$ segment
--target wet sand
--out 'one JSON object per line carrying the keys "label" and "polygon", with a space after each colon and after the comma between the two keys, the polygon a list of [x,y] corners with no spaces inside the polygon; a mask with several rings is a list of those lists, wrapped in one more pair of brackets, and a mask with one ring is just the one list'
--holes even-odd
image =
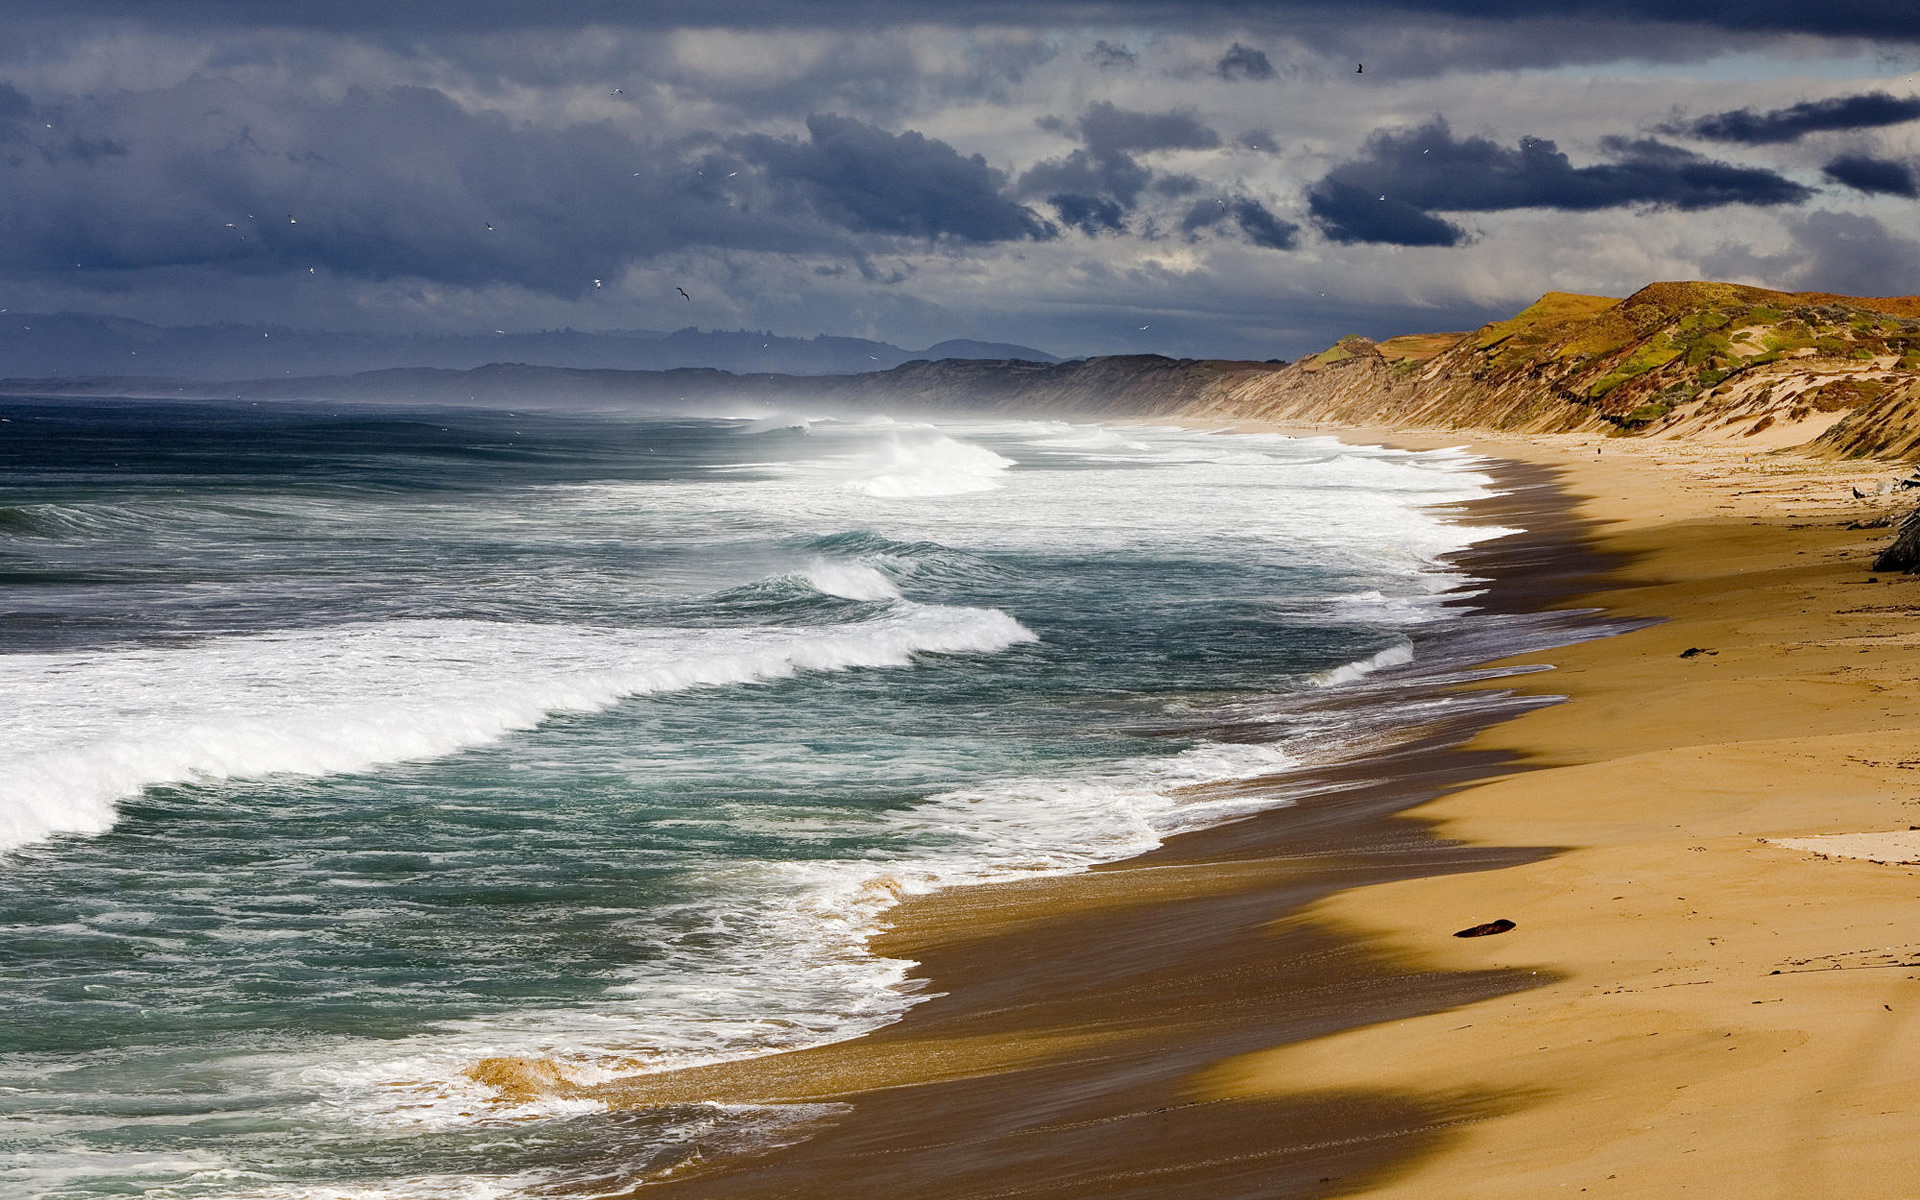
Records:
{"label": "wet sand", "polygon": [[[1487,691],[1487,703],[1442,705],[1410,741],[1269,782],[1298,803],[1249,820],[1175,838],[1155,853],[1076,876],[959,890],[902,904],[877,951],[914,960],[937,997],[870,1037],[795,1054],[618,1082],[599,1090],[614,1105],[830,1100],[847,1106],[802,1143],[644,1188],[650,1194],[722,1197],[1161,1197],[1665,1195],[1900,1195],[1919,1120],[1906,1100],[1920,1001],[1920,964],[1920,879],[1912,869],[1801,852],[1758,839],[1901,829],[1920,822],[1920,697],[1920,581],[1869,578],[1865,563],[1890,534],[1841,528],[1869,507],[1843,497],[1867,468],[1743,461],[1736,451],[1545,437],[1473,444],[1510,461],[1513,495],[1471,517],[1518,520],[1530,533],[1477,547],[1465,565],[1496,583],[1481,603],[1517,610],[1588,607],[1662,623],[1509,663],[1554,671],[1431,689],[1434,697]],[[1463,941],[1452,931],[1504,916],[1513,932]]]}

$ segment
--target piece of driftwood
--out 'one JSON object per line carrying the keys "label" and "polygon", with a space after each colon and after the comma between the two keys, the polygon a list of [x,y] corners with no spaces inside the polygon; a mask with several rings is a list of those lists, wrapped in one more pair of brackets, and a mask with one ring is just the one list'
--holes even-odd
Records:
{"label": "piece of driftwood", "polygon": [[1874,559],[1873,566],[1874,571],[1894,571],[1908,573],[1920,572],[1920,509],[1916,509],[1901,521],[1894,541]]}
{"label": "piece of driftwood", "polygon": [[1516,928],[1516,922],[1503,918],[1458,931],[1453,936],[1463,938],[1480,937],[1503,933]]}

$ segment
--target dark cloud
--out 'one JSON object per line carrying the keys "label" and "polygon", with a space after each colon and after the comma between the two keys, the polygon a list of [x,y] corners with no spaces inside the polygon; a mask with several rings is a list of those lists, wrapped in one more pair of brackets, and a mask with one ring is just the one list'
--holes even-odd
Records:
{"label": "dark cloud", "polygon": [[1137,63],[1137,54],[1123,44],[1112,43],[1100,38],[1085,56],[1087,61],[1095,67],[1105,68],[1131,67]]}
{"label": "dark cloud", "polygon": [[1084,149],[1076,149],[1064,157],[1046,160],[1036,164],[1020,176],[1016,189],[1021,196],[1048,196],[1057,194],[1104,195],[1115,199],[1128,208],[1132,207],[1138,195],[1152,179],[1152,172],[1125,153],[1098,155]]}
{"label": "dark cloud", "polygon": [[1169,149],[1210,149],[1220,146],[1219,134],[1201,122],[1192,111],[1145,112],[1123,109],[1106,100],[1090,105],[1078,119],[1078,130],[1087,147],[1097,155],[1119,152],[1139,152]]}
{"label": "dark cloud", "polygon": [[1117,201],[1103,197],[1067,194],[1049,196],[1048,201],[1063,222],[1090,235],[1106,232],[1119,232],[1124,230],[1125,210]]}
{"label": "dark cloud", "polygon": [[1191,236],[1201,230],[1232,222],[1250,242],[1261,247],[1279,250],[1296,249],[1300,227],[1275,216],[1259,202],[1246,198],[1214,198],[1201,201],[1190,207],[1180,222],[1181,231]]}
{"label": "dark cloud", "polygon": [[1896,97],[1883,91],[1799,103],[1761,113],[1749,108],[1731,110],[1663,127],[1665,132],[1686,134],[1705,140],[1751,145],[1785,143],[1796,140],[1808,133],[1882,127],[1920,118],[1920,97]]}
{"label": "dark cloud", "polygon": [[1252,200],[1241,199],[1234,202],[1232,206],[1234,217],[1243,233],[1256,245],[1272,249],[1282,250],[1295,248],[1300,229],[1299,225],[1278,219],[1262,205]]}
{"label": "dark cloud", "polygon": [[[982,161],[915,133],[894,134],[847,118],[816,116],[806,139],[701,135],[650,143],[602,121],[546,129],[465,108],[430,88],[349,89],[337,102],[261,96],[231,81],[199,77],[167,90],[115,93],[15,120],[0,152],[0,272],[56,277],[90,287],[125,287],[128,273],[191,270],[221,275],[286,276],[320,287],[324,278],[417,279],[463,287],[510,285],[565,298],[591,294],[597,277],[611,284],[628,265],[700,248],[818,255],[860,262],[876,236],[980,243],[1049,236],[1050,225],[1002,192],[1005,180]],[[18,113],[20,92],[0,90],[0,113]]]}
{"label": "dark cloud", "polygon": [[1478,136],[1456,140],[1445,122],[1438,119],[1415,130],[1379,130],[1367,140],[1360,157],[1337,167],[1309,190],[1310,210],[1327,236],[1336,242],[1380,242],[1405,245],[1458,245],[1467,237],[1462,229],[1433,215],[1438,212],[1484,212],[1529,208],[1586,211],[1640,204],[1694,210],[1737,204],[1768,205],[1797,203],[1809,197],[1810,190],[1772,171],[1717,162],[1655,140],[1602,139],[1602,149],[1613,161],[1576,168],[1552,141],[1526,137],[1513,149]]}
{"label": "dark cloud", "polygon": [[0,136],[12,136],[33,110],[31,99],[8,83],[0,82]]}
{"label": "dark cloud", "polygon": [[1049,236],[1046,226],[1028,209],[1003,193],[1004,178],[978,155],[964,157],[947,144],[910,131],[896,135],[851,118],[819,113],[808,118],[809,141],[756,135],[735,140],[741,155],[761,165],[778,189],[804,201],[825,220],[849,231],[987,243]]}
{"label": "dark cloud", "polygon": [[1845,155],[1832,160],[1823,167],[1825,178],[1862,192],[1893,195],[1913,198],[1920,195],[1920,184],[1911,165],[1900,161],[1880,159],[1864,155]]}
{"label": "dark cloud", "polygon": [[1040,118],[1040,127],[1077,138],[1086,144],[1064,156],[1039,162],[1022,174],[1015,190],[1020,196],[1044,197],[1066,223],[1089,232],[1122,229],[1124,215],[1133,210],[1142,191],[1150,188],[1162,195],[1191,194],[1201,183],[1190,175],[1157,175],[1130,153],[1178,149],[1210,149],[1220,146],[1220,136],[1188,110],[1153,112],[1123,109],[1108,101],[1092,103],[1074,122],[1058,116]]}
{"label": "dark cloud", "polygon": [[1309,211],[1325,235],[1339,243],[1376,243],[1409,246],[1456,246],[1468,240],[1467,230],[1408,203],[1328,178],[1309,192]]}
{"label": "dark cloud", "polygon": [[1274,69],[1264,52],[1235,41],[1216,65],[1216,71],[1223,79],[1234,79],[1265,80],[1274,76]]}
{"label": "dark cloud", "polygon": [[526,3],[522,0],[328,0],[166,0],[7,0],[10,18],[117,19],[183,27],[251,25],[347,30],[487,31],[587,25],[696,26],[735,25],[774,28],[830,25],[872,27],[877,23],[1045,23],[1084,27],[1097,22],[1190,27],[1197,21],[1246,23],[1264,18],[1277,24],[1331,18],[1348,22],[1415,15],[1484,22],[1539,19],[1544,14],[1568,20],[1696,26],[1728,31],[1794,32],[1819,36],[1906,39],[1920,37],[1920,10],[1899,0],[1829,0],[1816,6],[1797,0],[1557,0],[1549,6],[1534,0],[983,0],[963,7],[926,0],[655,0],[643,5],[627,0],[573,0],[563,5]]}

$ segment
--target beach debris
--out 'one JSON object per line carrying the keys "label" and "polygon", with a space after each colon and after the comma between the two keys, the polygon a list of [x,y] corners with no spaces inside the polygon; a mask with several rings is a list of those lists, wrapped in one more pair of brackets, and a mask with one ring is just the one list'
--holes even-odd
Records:
{"label": "beach debris", "polygon": [[1680,653],[1679,657],[1683,659],[1689,659],[1700,655],[1717,656],[1717,651],[1715,650],[1697,647],[1690,647]]}
{"label": "beach debris", "polygon": [[1895,540],[1873,560],[1872,569],[1877,572],[1896,572],[1913,573],[1920,570],[1920,509],[1916,509],[1901,521]]}
{"label": "beach debris", "polygon": [[1516,928],[1516,922],[1503,918],[1458,931],[1452,935],[1458,938],[1467,938],[1480,937],[1504,933]]}

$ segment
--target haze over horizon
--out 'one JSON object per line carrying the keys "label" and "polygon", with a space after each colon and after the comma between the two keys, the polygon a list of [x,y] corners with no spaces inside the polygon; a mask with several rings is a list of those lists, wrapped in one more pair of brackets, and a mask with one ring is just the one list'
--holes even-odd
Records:
{"label": "haze over horizon", "polygon": [[922,346],[954,338],[1033,345],[1063,356],[1144,352],[1197,357],[1294,358],[1344,335],[1473,328],[1553,290],[1623,295],[1654,279],[1700,278],[1871,296],[1920,292],[1920,243],[1903,233],[1920,193],[1920,10],[1889,3],[1475,3],[1453,0],[987,4],[970,7],[739,2],[412,5],[11,0],[0,74],[0,310],[108,314],[170,327],[235,322],[390,336],[574,329],[760,329]]}

